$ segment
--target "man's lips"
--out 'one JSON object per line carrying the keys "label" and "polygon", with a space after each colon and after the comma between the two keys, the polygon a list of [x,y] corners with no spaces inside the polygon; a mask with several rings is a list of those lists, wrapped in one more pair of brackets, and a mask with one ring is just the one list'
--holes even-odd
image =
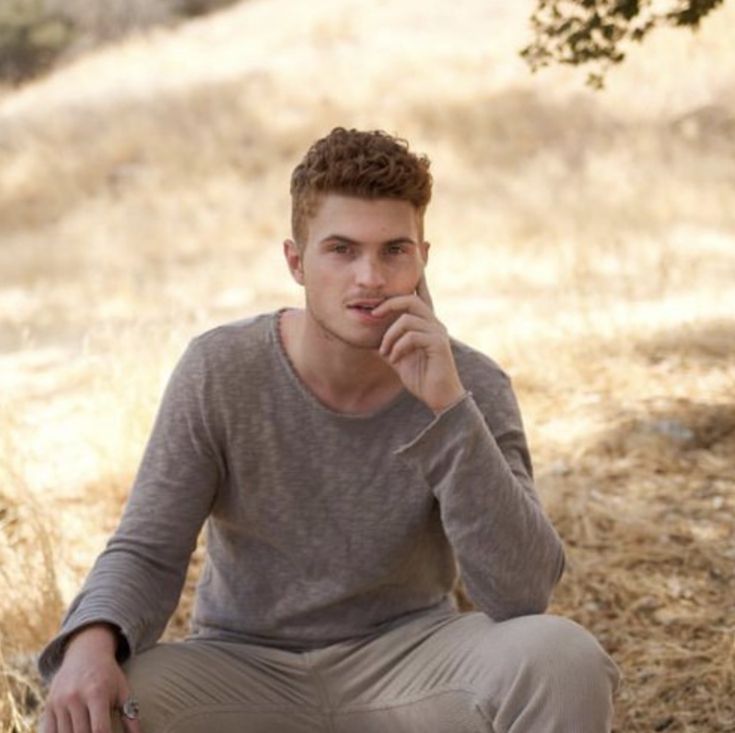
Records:
{"label": "man's lips", "polygon": [[347,307],[352,309],[356,309],[367,312],[372,312],[372,310],[382,303],[386,299],[361,299],[348,302]]}
{"label": "man's lips", "polygon": [[386,298],[376,298],[374,299],[357,299],[350,301],[346,304],[348,310],[364,323],[372,323],[377,324],[383,322],[387,315],[374,314],[374,310],[386,300]]}

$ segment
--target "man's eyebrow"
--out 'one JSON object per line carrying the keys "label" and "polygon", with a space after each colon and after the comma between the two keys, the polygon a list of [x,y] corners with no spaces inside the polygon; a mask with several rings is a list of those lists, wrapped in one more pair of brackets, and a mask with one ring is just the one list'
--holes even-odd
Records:
{"label": "man's eyebrow", "polygon": [[[347,236],[338,234],[331,234],[320,240],[321,244],[332,241],[340,242],[353,245],[360,245],[363,243]],[[409,237],[397,237],[381,243],[382,245],[391,246],[389,245],[404,244],[417,245],[417,242]]]}
{"label": "man's eyebrow", "polygon": [[336,241],[345,243],[350,244],[359,244],[359,242],[346,236],[338,234],[330,234],[322,239],[319,243],[324,243],[330,241]]}
{"label": "man's eyebrow", "polygon": [[417,242],[409,237],[397,237],[399,238],[392,239],[385,242],[382,244],[389,245],[402,244],[417,245]]}

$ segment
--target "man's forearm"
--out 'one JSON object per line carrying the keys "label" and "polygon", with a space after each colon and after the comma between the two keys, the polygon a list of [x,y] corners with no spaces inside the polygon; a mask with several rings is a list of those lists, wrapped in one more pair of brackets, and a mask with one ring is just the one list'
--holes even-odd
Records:
{"label": "man's forearm", "polygon": [[503,437],[512,467],[491,433],[472,398],[468,397],[440,417],[411,444],[397,451],[421,472],[438,499],[445,532],[456,554],[468,593],[479,608],[496,620],[545,611],[553,587],[559,579],[564,563],[564,551],[558,536],[542,510],[534,491],[530,475],[523,467],[519,457],[524,448],[520,428],[515,428],[515,438]]}

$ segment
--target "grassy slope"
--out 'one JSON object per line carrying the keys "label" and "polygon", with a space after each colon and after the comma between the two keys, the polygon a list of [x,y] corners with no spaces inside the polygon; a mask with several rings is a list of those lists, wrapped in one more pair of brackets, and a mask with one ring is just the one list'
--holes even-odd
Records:
{"label": "grassy slope", "polygon": [[[437,184],[428,230],[433,245],[430,275],[439,312],[455,334],[495,355],[513,375],[528,427],[543,499],[569,546],[570,568],[554,606],[588,625],[615,654],[628,676],[619,704],[619,731],[715,731],[733,724],[732,621],[724,612],[732,606],[734,370],[735,232],[733,191],[735,58],[727,28],[735,19],[730,3],[697,34],[661,33],[612,74],[605,94],[584,90],[581,74],[557,70],[531,78],[514,52],[523,45],[526,4],[466,0],[461,14],[409,0],[391,3],[252,1],[221,14],[106,48],[25,89],[0,97],[0,487],[0,545],[7,588],[0,605],[4,668],[11,677],[23,672],[23,657],[47,637],[119,512],[166,375],[184,340],[207,325],[300,299],[279,258],[288,219],[287,177],[306,144],[335,124],[380,127],[402,134],[432,157]],[[171,630],[179,634],[189,592]],[[10,696],[1,714],[9,727]]]}

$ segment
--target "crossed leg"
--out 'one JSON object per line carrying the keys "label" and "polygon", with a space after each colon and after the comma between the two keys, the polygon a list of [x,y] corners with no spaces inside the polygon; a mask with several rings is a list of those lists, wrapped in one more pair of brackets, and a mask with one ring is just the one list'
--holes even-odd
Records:
{"label": "crossed leg", "polygon": [[552,615],[533,615],[496,623],[480,612],[452,616],[401,635],[400,628],[352,653],[334,646],[315,653],[316,664],[323,669],[327,689],[333,692],[332,707],[335,733],[361,733],[430,731],[437,733],[609,733],[612,723],[612,698],[619,679],[618,669],[591,634],[574,622]]}
{"label": "crossed leg", "polygon": [[497,624],[481,613],[456,614],[430,613],[382,633],[301,653],[232,642],[190,641],[159,645],[133,659],[125,666],[133,690],[141,705],[141,723],[144,733],[420,733],[609,733],[612,716],[612,696],[618,680],[617,668],[592,636],[574,622],[551,615],[526,616]]}

